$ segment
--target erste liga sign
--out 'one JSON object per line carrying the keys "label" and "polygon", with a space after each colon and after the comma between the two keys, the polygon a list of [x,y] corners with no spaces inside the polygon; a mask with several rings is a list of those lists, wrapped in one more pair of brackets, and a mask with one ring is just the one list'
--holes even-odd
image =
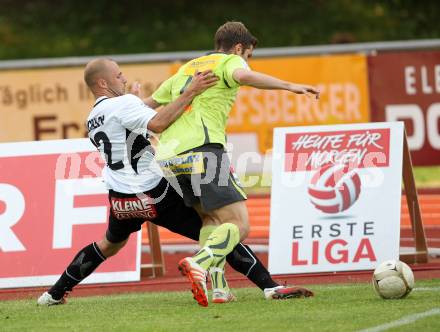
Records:
{"label": "erste liga sign", "polygon": [[269,269],[271,273],[276,274],[340,271],[373,269],[379,262],[389,259],[398,259],[399,253],[401,193],[403,139],[403,122],[283,128],[276,128],[274,133],[269,254]]}

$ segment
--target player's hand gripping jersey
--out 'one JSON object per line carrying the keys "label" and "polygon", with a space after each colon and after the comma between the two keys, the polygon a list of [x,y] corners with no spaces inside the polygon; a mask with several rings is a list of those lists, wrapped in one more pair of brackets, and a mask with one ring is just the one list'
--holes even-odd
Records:
{"label": "player's hand gripping jersey", "polygon": [[196,97],[183,115],[162,133],[160,139],[160,144],[158,148],[156,158],[160,160],[169,158],[196,147],[211,143],[218,143],[225,146],[225,129],[228,116],[237,94],[240,85],[233,79],[232,75],[235,69],[241,68],[248,69],[247,63],[239,56],[231,54],[213,53],[190,61],[182,66],[177,73],[163,83],[152,97],[155,101],[161,104],[167,104],[175,100],[186,89],[196,71],[212,70],[219,79],[217,84]]}
{"label": "player's hand gripping jersey", "polygon": [[87,120],[88,136],[106,161],[107,165],[103,170],[103,176],[108,188],[121,193],[137,193],[147,191],[157,186],[162,177],[161,171],[154,159],[153,149],[148,139],[147,124],[157,113],[144,104],[142,100],[136,96],[129,94],[121,96],[112,98],[102,97],[98,98]]}

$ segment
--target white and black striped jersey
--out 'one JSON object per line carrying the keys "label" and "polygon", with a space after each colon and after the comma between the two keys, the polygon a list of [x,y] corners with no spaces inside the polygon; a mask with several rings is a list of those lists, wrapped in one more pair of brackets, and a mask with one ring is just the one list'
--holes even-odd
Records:
{"label": "white and black striped jersey", "polygon": [[88,136],[106,161],[102,174],[108,189],[123,193],[137,193],[150,190],[158,184],[162,177],[162,173],[154,158],[154,151],[148,139],[147,124],[156,114],[154,110],[145,105],[141,99],[131,93],[122,96],[109,98],[105,97],[98,98],[87,120]]}

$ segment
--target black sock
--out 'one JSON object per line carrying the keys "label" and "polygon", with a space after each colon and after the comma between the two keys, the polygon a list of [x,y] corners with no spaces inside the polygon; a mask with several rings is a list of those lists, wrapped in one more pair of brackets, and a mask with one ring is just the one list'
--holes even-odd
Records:
{"label": "black sock", "polygon": [[73,260],[55,284],[50,288],[49,292],[55,300],[59,300],[69,291],[89,275],[106,259],[99,249],[96,243],[92,243],[79,251]]}
{"label": "black sock", "polygon": [[262,290],[266,288],[271,288],[280,285],[274,281],[266,268],[256,256],[249,246],[239,243],[234,249],[226,258],[230,266],[247,277]]}

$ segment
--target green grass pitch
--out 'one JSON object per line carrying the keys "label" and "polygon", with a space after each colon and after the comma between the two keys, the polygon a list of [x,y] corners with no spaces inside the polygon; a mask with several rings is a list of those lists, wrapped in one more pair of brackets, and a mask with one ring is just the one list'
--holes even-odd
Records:
{"label": "green grass pitch", "polygon": [[[218,305],[211,304],[206,308],[198,306],[191,296],[190,292],[142,293],[94,297],[71,297],[66,305],[47,307],[38,307],[35,299],[15,301],[1,301],[0,306],[0,331],[170,331],[343,331],[357,331],[397,321],[398,326],[394,326],[390,331],[440,331],[440,280],[416,281],[416,287],[407,298],[400,300],[382,300],[376,296],[370,283],[335,285],[313,285],[309,287],[317,293],[314,298],[277,301],[268,301],[263,298],[262,292],[255,288],[236,289],[237,302]],[[379,328],[373,331],[384,330]]]}

